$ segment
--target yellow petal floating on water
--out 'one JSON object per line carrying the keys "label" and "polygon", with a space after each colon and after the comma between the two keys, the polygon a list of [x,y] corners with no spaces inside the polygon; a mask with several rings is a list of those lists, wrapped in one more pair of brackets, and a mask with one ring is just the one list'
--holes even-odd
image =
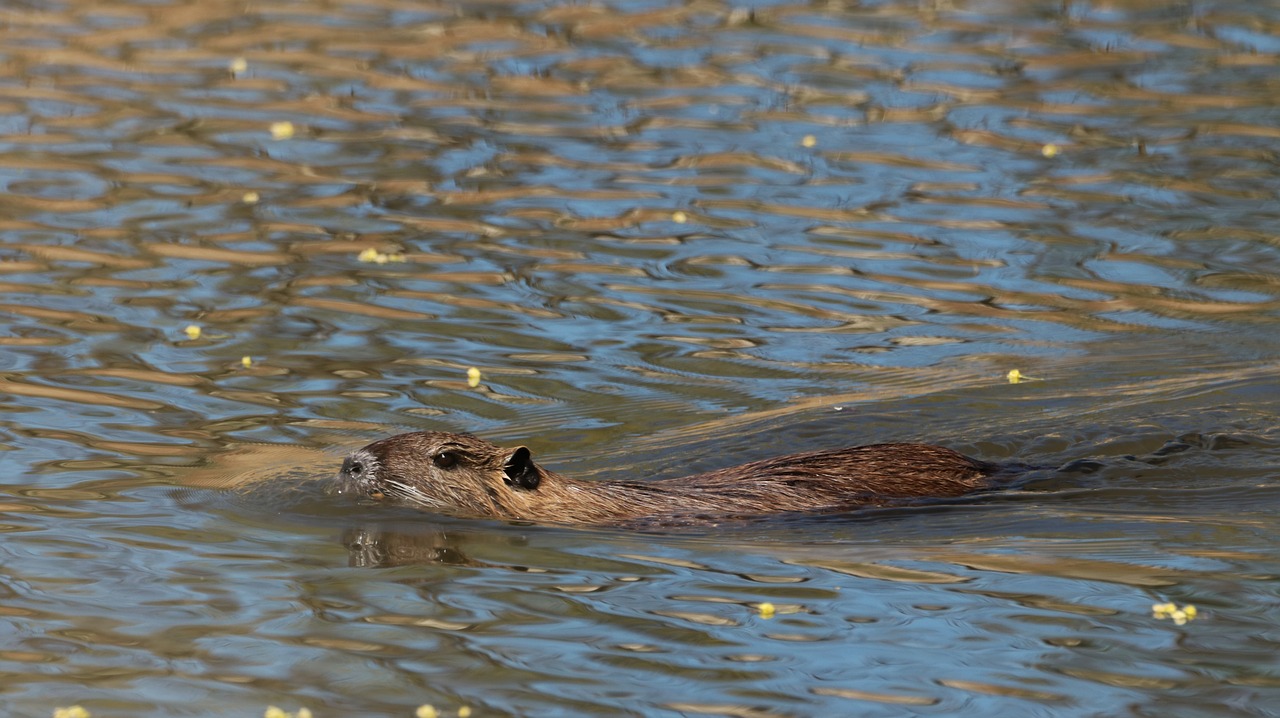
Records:
{"label": "yellow petal floating on water", "polygon": [[806,148],[810,148],[815,146],[817,142],[816,137],[811,134],[804,136],[801,141],[801,145]]}
{"label": "yellow petal floating on water", "polygon": [[756,605],[761,618],[766,619],[772,618],[776,612],[776,607],[771,603],[766,602]]}
{"label": "yellow petal floating on water", "polygon": [[247,355],[242,357],[241,363],[244,368],[250,368],[252,365],[252,357]]}
{"label": "yellow petal floating on water", "polygon": [[481,372],[476,367],[472,367],[467,370],[468,384],[470,387],[475,388],[479,386],[481,379]]}
{"label": "yellow petal floating on water", "polygon": [[685,212],[681,211],[676,211],[672,213],[672,221],[676,223],[682,224],[688,222],[688,216]]}
{"label": "yellow petal floating on water", "polygon": [[463,706],[458,709],[457,714],[459,718],[469,718],[471,714],[471,709],[467,706]]}
{"label": "yellow petal floating on water", "polygon": [[358,261],[380,264],[385,264],[389,262],[406,262],[405,255],[397,253],[383,253],[374,248],[365,248],[357,257]]}
{"label": "yellow petal floating on water", "polygon": [[1060,148],[1054,144],[1044,144],[1041,149],[1041,153],[1044,157],[1049,158],[1055,157],[1060,152]]}
{"label": "yellow petal floating on water", "polygon": [[247,69],[247,60],[242,57],[237,57],[230,61],[228,68],[232,74],[237,76],[243,74]]}
{"label": "yellow petal floating on water", "polygon": [[313,714],[308,708],[300,707],[296,714],[289,713],[275,706],[269,706],[264,713],[264,718],[313,718]]}
{"label": "yellow petal floating on water", "polygon": [[1152,609],[1153,618],[1162,619],[1169,618],[1177,625],[1182,625],[1195,618],[1198,612],[1194,605],[1188,604],[1180,608],[1174,603],[1167,603],[1153,604]]}
{"label": "yellow petal floating on water", "polygon": [[53,718],[90,718],[90,712],[78,705],[75,706],[55,708],[53,712]]}
{"label": "yellow petal floating on water", "polygon": [[184,332],[190,340],[196,340],[201,336],[202,330],[200,326],[192,324],[185,327]]}
{"label": "yellow petal floating on water", "polygon": [[415,712],[415,718],[438,718],[438,712],[432,705],[420,705]]}
{"label": "yellow petal floating on water", "polygon": [[295,133],[294,125],[288,121],[275,122],[271,124],[270,131],[273,139],[278,140],[290,139]]}
{"label": "yellow petal floating on water", "polygon": [[260,199],[258,192],[250,191],[243,194],[242,199],[243,203],[248,204],[256,204]]}
{"label": "yellow petal floating on water", "polygon": [[1014,369],[1009,371],[1006,375],[1009,383],[1014,384],[1020,383],[1024,381],[1041,381],[1037,378],[1028,376],[1024,374],[1017,369]]}

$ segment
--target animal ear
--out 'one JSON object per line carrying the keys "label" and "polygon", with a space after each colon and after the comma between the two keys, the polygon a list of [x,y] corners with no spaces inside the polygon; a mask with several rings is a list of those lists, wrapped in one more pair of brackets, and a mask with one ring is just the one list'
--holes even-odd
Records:
{"label": "animal ear", "polygon": [[528,490],[537,489],[541,479],[540,471],[531,458],[531,452],[525,447],[521,446],[514,449],[508,457],[503,467],[506,483]]}

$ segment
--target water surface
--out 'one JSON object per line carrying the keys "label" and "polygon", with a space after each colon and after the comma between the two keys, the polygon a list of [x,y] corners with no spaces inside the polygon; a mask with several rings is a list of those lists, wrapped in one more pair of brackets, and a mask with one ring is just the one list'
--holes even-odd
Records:
{"label": "water surface", "polygon": [[[1275,551],[1280,457],[1280,241],[1277,236],[1280,9],[1261,2],[678,3],[118,2],[8,6],[0,12],[0,457],[0,713],[37,716],[77,703],[98,716],[254,716],[272,704],[322,715],[410,716],[420,704],[482,716],[793,716],[840,715],[1269,716],[1280,706],[1280,562]],[[983,458],[1052,466],[1018,489],[935,506],[730,526],[673,534],[501,524],[359,505],[323,491],[346,449],[408,429],[461,430],[528,447],[548,466],[586,478],[671,476],[797,450],[890,440],[935,441]],[[1154,602],[1198,607],[1185,625],[1151,615]]]}

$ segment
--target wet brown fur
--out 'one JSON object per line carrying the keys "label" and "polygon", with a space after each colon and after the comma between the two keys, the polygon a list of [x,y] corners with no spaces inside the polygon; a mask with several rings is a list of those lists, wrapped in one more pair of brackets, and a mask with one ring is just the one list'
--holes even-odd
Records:
{"label": "wet brown fur", "polygon": [[454,515],[575,524],[621,524],[656,521],[685,523],[792,512],[817,512],[899,504],[913,500],[958,496],[991,486],[1000,467],[942,447],[920,444],[890,443],[788,455],[679,478],[645,481],[581,481],[538,467],[525,447],[505,449],[471,435],[416,431],[383,439],[349,454],[338,477],[344,490]]}

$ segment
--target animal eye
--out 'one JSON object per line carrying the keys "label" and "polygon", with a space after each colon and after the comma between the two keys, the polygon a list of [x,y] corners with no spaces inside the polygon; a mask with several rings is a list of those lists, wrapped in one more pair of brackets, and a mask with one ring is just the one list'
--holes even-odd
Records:
{"label": "animal eye", "polygon": [[352,462],[349,469],[350,474],[357,477],[363,474],[364,470],[364,465],[360,462]]}
{"label": "animal eye", "polygon": [[456,465],[458,461],[458,456],[456,452],[450,451],[442,451],[433,456],[433,462],[440,468],[447,469]]}

